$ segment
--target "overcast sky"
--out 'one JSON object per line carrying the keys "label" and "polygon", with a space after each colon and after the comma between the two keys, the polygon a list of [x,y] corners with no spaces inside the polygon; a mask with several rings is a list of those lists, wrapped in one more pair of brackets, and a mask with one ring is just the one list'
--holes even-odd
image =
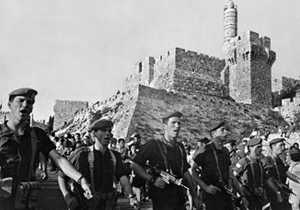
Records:
{"label": "overcast sky", "polygon": [[[49,116],[54,114],[53,109],[56,99],[65,100],[82,100],[91,103],[104,100],[122,89],[124,80],[131,73],[132,65],[147,56],[152,56],[156,57],[175,47],[222,58],[223,28],[223,9],[228,0],[96,0],[0,0],[0,98],[3,104],[2,110],[8,111],[7,105],[8,93],[13,89],[25,86],[37,89],[39,93],[36,98],[36,103],[34,109],[34,118],[38,120],[43,119],[48,120]],[[234,0],[238,8],[238,34],[250,30],[271,38],[271,49],[277,53],[277,60],[273,66],[273,75],[289,77],[299,79],[299,74],[300,24],[300,0],[294,0],[285,1],[279,0]]]}

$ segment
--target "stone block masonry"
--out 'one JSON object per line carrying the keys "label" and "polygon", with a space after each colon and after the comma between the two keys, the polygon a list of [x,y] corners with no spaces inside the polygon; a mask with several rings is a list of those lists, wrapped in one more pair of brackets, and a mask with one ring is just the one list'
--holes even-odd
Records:
{"label": "stone block masonry", "polygon": [[226,61],[227,69],[226,75],[224,81],[228,83],[229,95],[238,102],[253,104],[260,104],[264,106],[271,107],[272,105],[272,95],[271,72],[271,68],[276,59],[276,53],[270,49],[271,45],[271,40],[267,37],[259,37],[258,33],[251,31],[247,31],[236,37],[224,43],[223,48],[223,53]]}
{"label": "stone block masonry", "polygon": [[56,100],[54,108],[54,114],[55,112],[54,119],[54,127],[53,125],[54,130],[63,126],[69,122],[75,115],[79,110],[88,108],[88,102],[80,101],[76,101],[60,100]]}

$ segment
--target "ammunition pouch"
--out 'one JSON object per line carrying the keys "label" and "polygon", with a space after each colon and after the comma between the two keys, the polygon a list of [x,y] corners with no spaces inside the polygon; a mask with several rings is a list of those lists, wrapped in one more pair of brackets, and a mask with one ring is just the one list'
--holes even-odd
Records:
{"label": "ammunition pouch", "polygon": [[20,182],[17,187],[14,206],[17,209],[21,209],[27,207],[31,209],[35,209],[37,204],[39,191],[41,188],[40,183],[35,181],[30,181],[32,182]]}
{"label": "ammunition pouch", "polygon": [[8,177],[6,178],[0,179],[0,198],[6,198],[10,197],[11,193],[12,193],[12,189],[13,181],[12,177]]}

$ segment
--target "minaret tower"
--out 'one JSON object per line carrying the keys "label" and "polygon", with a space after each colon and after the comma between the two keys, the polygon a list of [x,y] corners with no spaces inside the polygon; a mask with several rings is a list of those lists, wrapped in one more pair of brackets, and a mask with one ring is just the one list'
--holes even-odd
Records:
{"label": "minaret tower", "polygon": [[233,2],[234,1],[229,0],[227,4],[224,8],[224,43],[232,38],[237,36],[237,9]]}

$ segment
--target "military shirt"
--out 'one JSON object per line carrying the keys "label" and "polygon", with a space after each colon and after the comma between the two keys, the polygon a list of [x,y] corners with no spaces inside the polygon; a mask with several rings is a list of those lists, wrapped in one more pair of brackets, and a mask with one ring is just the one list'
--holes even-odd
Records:
{"label": "military shirt", "polygon": [[[115,156],[116,160],[116,164],[114,167],[114,162],[112,157],[108,149],[107,149],[103,155],[100,151],[96,150],[90,151],[90,148],[86,147],[82,147],[77,149],[76,149],[68,159],[75,167],[79,171],[80,171],[85,178],[91,183],[90,168],[89,160],[88,159],[88,155],[90,152],[94,152],[94,179],[95,191],[108,192],[113,190],[114,179],[119,180],[122,176],[127,175],[120,153],[116,151],[112,151]],[[60,171],[58,176],[65,177],[65,175]]]}
{"label": "military shirt", "polygon": [[[48,155],[51,150],[55,149],[55,145],[53,143],[42,129],[35,127],[32,128],[28,125],[25,127],[24,134],[20,136],[16,136],[12,130],[7,127],[6,124],[2,124],[0,128],[1,129],[0,136],[0,149],[1,169],[2,169],[0,174],[2,179],[3,178],[12,176],[15,180],[22,181],[29,181],[29,173],[31,161],[32,152],[31,139],[31,129],[34,129],[35,134],[37,138],[37,146],[35,156],[35,162],[34,166],[36,166],[39,160],[39,152],[43,153],[47,159]],[[31,178],[34,180],[35,176]],[[8,164],[5,166],[6,162]]]}
{"label": "military shirt", "polygon": [[248,156],[239,160],[237,164],[233,167],[233,170],[237,173],[237,177],[239,177],[250,187],[256,187],[263,186],[263,181],[267,179],[267,176],[262,164],[262,162],[258,159],[254,159]]}
{"label": "military shirt", "polygon": [[268,176],[280,181],[280,182],[285,184],[287,176],[286,173],[287,172],[289,167],[285,165],[281,159],[282,158],[277,157],[275,158],[268,156],[267,156],[262,159],[263,166]]}
{"label": "military shirt", "polygon": [[[153,166],[165,171],[167,170],[165,163],[158,144],[159,144],[163,147],[165,147],[166,151],[163,151],[167,160],[168,166],[171,170],[173,175],[177,178],[182,178],[184,173],[187,172],[190,167],[187,161],[187,157],[186,152],[182,143],[176,142],[173,146],[163,143],[165,141],[164,136],[161,141],[159,140],[149,140],[146,144],[142,145],[138,153],[133,157],[132,161],[142,166],[146,166],[145,165],[148,160],[150,167]],[[165,189],[160,189],[155,187],[151,185],[149,187],[149,195],[151,198],[155,198],[167,200],[172,201],[178,201],[183,195],[181,194],[183,188],[173,184],[166,184]],[[160,176],[154,172],[154,177]]]}
{"label": "military shirt", "polygon": [[201,167],[201,179],[208,185],[212,184],[213,185],[221,189],[224,189],[224,187],[219,174],[216,159],[214,154],[214,150],[216,152],[218,163],[221,173],[224,184],[227,184],[229,179],[229,168],[231,164],[231,163],[228,150],[224,147],[223,146],[221,150],[217,149],[213,143],[210,143],[205,146],[204,150],[199,153],[194,159],[195,163],[200,167]]}

